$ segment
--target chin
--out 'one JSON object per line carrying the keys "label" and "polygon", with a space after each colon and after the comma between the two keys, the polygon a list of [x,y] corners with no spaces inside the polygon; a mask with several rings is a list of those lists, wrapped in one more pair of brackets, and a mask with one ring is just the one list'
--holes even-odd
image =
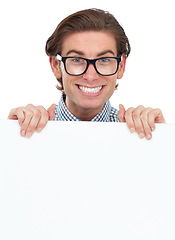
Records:
{"label": "chin", "polygon": [[101,111],[105,104],[104,101],[102,104],[101,102],[99,103],[96,101],[87,101],[83,103],[83,102],[82,100],[79,106],[81,109],[88,110],[92,110],[92,111],[96,109],[100,111]]}

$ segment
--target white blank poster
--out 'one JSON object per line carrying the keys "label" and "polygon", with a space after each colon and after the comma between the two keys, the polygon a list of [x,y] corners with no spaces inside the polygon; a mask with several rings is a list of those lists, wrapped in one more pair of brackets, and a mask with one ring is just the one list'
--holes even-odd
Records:
{"label": "white blank poster", "polygon": [[175,147],[174,141],[175,129],[175,124],[157,124],[151,142],[140,138],[135,134],[131,134],[124,123],[101,123],[79,122],[50,122],[41,134],[36,133],[29,139],[21,137],[19,133],[20,129],[16,121],[0,120],[0,240],[66,240],[70,239],[83,240],[105,240],[128,239],[139,240],[154,239],[158,240],[167,239],[175,239]]}

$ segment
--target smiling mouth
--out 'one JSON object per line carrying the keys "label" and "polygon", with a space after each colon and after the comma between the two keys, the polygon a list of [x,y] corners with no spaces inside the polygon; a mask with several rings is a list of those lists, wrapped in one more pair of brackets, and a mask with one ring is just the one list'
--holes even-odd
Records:
{"label": "smiling mouth", "polygon": [[81,85],[78,86],[81,91],[85,93],[96,93],[100,92],[100,91],[102,88],[102,86],[97,87],[93,88],[86,87],[84,86],[79,86]]}

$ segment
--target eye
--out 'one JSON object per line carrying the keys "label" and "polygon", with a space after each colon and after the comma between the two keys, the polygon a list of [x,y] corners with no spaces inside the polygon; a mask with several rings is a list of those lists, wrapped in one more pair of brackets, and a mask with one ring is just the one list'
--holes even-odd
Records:
{"label": "eye", "polygon": [[110,58],[103,58],[98,61],[102,64],[106,64],[110,63],[111,59],[110,61]]}
{"label": "eye", "polygon": [[83,64],[85,62],[84,59],[78,58],[71,58],[72,65],[73,64]]}
{"label": "eye", "polygon": [[77,58],[73,58],[72,61],[75,62],[81,62],[81,59]]}
{"label": "eye", "polygon": [[110,60],[108,58],[104,58],[100,60],[103,62],[108,62]]}

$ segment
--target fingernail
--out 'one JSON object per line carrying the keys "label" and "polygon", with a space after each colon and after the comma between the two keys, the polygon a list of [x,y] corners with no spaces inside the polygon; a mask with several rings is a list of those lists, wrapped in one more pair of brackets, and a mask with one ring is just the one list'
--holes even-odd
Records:
{"label": "fingernail", "polygon": [[153,132],[155,129],[155,128],[151,128]]}
{"label": "fingernail", "polygon": [[42,131],[42,128],[40,128],[38,129],[37,130],[38,133]]}
{"label": "fingernail", "polygon": [[144,138],[145,135],[142,133],[139,134],[140,138]]}
{"label": "fingernail", "polygon": [[31,137],[32,133],[30,132],[28,132],[27,135],[28,138]]}
{"label": "fingernail", "polygon": [[148,140],[149,140],[153,137],[149,134],[148,133],[146,137],[147,139]]}
{"label": "fingernail", "polygon": [[24,129],[21,133],[22,136],[25,136],[25,131]]}
{"label": "fingernail", "polygon": [[133,133],[135,132],[135,129],[134,128],[130,128],[130,132]]}

